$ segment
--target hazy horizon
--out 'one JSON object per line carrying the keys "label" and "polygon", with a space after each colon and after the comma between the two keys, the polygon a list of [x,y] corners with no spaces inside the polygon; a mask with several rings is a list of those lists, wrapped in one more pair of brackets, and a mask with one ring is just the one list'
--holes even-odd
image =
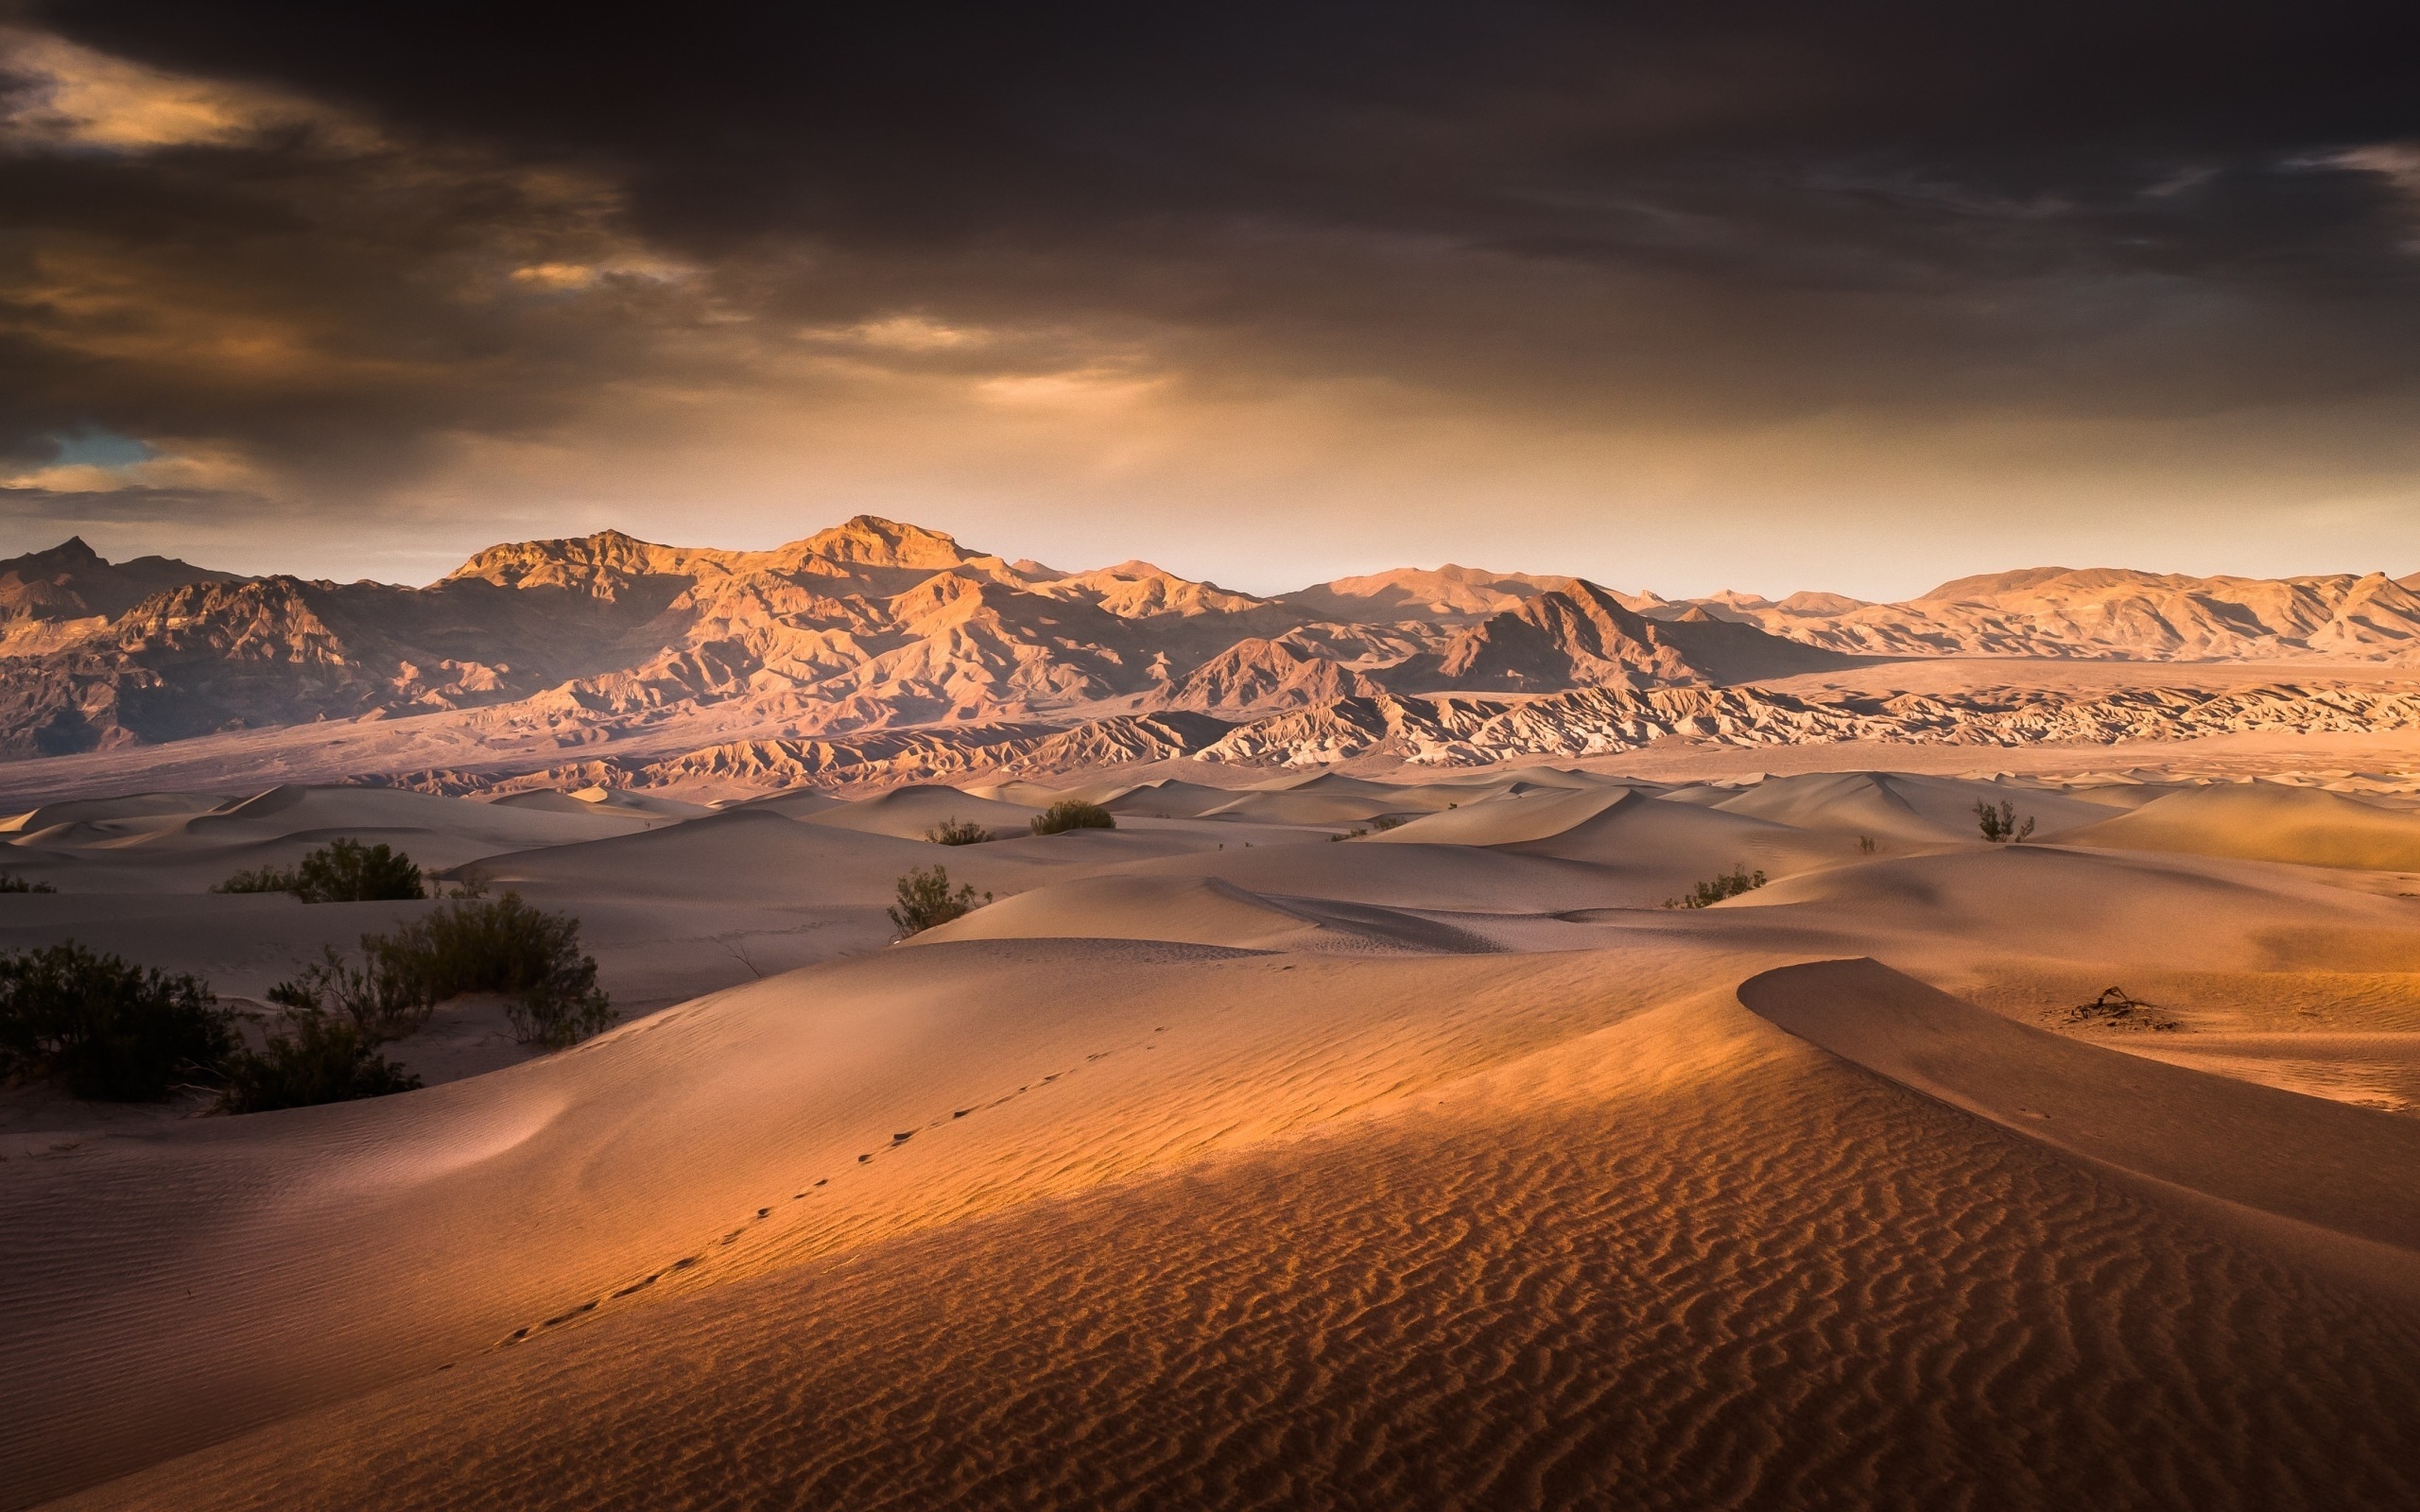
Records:
{"label": "hazy horizon", "polygon": [[[961,546],[1011,560],[1032,560],[1069,574],[1085,573],[1141,559],[1175,576],[1264,597],[1275,597],[1340,579],[1402,570],[1429,571],[1456,568],[1502,576],[1575,576],[1626,592],[1651,591],[1671,599],[1703,598],[1730,590],[1777,600],[1800,591],[1836,593],[1877,602],[1902,602],[1961,578],[2040,569],[2124,571],[2195,577],[2280,578],[2381,573],[2391,577],[2405,577],[2390,564],[2315,573],[2199,572],[2120,562],[2011,562],[1949,572],[1897,593],[1855,593],[1827,583],[1802,583],[1773,591],[1727,580],[1716,586],[1681,591],[1657,582],[1605,576],[1552,562],[1503,562],[1460,558],[1392,559],[1312,576],[1290,576],[1271,571],[1261,583],[1190,571],[1181,563],[1132,554],[1080,559],[1057,559],[1004,542],[972,539],[924,521],[893,520],[952,536]],[[738,552],[769,550],[790,543],[844,522],[837,518],[774,540],[737,541],[686,540],[658,536],[610,524],[566,536],[513,537],[489,541],[451,555],[433,551],[424,555],[444,558],[441,569],[424,576],[393,576],[372,572],[316,572],[285,565],[265,546],[259,564],[233,559],[241,553],[196,556],[137,544],[112,552],[95,538],[98,533],[76,529],[43,544],[5,553],[7,557],[41,553],[80,538],[108,561],[121,562],[136,557],[158,556],[188,560],[194,565],[254,576],[285,576],[338,582],[368,580],[420,586],[435,582],[485,549],[534,541],[571,539],[615,531],[656,545]]]}

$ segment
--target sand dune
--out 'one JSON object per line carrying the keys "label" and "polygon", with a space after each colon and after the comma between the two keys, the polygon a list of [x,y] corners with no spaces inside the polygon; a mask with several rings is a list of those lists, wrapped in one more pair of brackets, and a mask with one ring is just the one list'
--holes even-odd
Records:
{"label": "sand dune", "polygon": [[[445,1309],[529,1292],[535,1333],[508,1348],[375,1356],[385,1385],[95,1491],[74,1505],[482,1507],[556,1504],[1587,1504],[1940,1506],[1988,1475],[2013,1505],[2390,1505],[2411,1495],[2419,1430],[2391,1405],[2420,1384],[2420,1332],[2407,1314],[2313,1280],[2257,1244],[2105,1183],[2100,1166],[1833,1058],[1647,960],[1616,973],[1604,958],[1386,963],[1092,956],[1125,990],[1071,1003],[1065,955],[1019,959],[957,944],[735,995],[614,1037],[565,1068],[506,1073],[571,1099],[541,1128],[463,1126],[406,1207],[514,1202],[515,1228],[551,1227],[578,1263],[496,1282],[473,1253],[418,1259],[479,1284],[422,1292],[419,1338],[472,1337],[512,1314],[430,1325]],[[862,1077],[905,1033],[920,1052],[913,1079],[842,1080],[856,1139],[764,1125],[753,1110],[774,1086],[797,1121],[796,1077],[849,1034],[864,1048],[818,1074]],[[552,1149],[622,1152],[572,1196],[539,1179]],[[726,1160],[667,1205],[666,1145],[697,1162],[711,1144]],[[612,1295],[693,1253],[699,1262],[623,1298]],[[330,1360],[337,1341],[315,1336],[285,1348]],[[716,1116],[683,1121],[706,1079]],[[144,1349],[197,1343],[185,1323]],[[1557,1020],[1514,1003],[1565,1003]]]}
{"label": "sand dune", "polygon": [[536,809],[549,812],[599,815],[636,820],[699,818],[714,811],[707,805],[688,802],[658,795],[593,787],[571,792],[550,789],[514,793],[489,800],[497,807]]}
{"label": "sand dune", "polygon": [[[1172,818],[1195,817],[1236,799],[1236,792],[1177,780],[1167,780],[1124,790],[1104,799],[1102,805],[1115,815],[1140,815]],[[1079,790],[1070,790],[1072,796],[1085,796]]]}
{"label": "sand dune", "polygon": [[1626,869],[1456,846],[1391,845],[1378,849],[1362,840],[1334,844],[1218,850],[1130,863],[1117,869],[1138,875],[1218,877],[1255,891],[1438,912],[1550,914],[1575,909],[1637,907],[1661,900],[1649,885]]}
{"label": "sand dune", "polygon": [[1979,838],[1976,803],[2013,803],[2021,819],[2033,818],[2040,838],[2106,818],[2105,810],[2062,794],[2039,789],[2014,791],[1999,785],[1895,773],[1828,773],[1772,778],[1719,800],[1721,809],[1806,829],[1850,832],[1917,844]]}
{"label": "sand dune", "polygon": [[[395,1097],[239,1118],[0,1130],[0,1506],[442,1508],[845,1506],[2345,1507],[2420,1502],[2420,1118],[2365,1091],[2420,1075],[2420,914],[2392,881],[2090,837],[2142,821],[2223,833],[2268,790],[2186,788],[2135,810],[2010,783],[1866,773],[1728,788],[1502,771],[1398,787],[1333,774],[1236,791],[1172,781],[1160,800],[1236,814],[1159,818],[1150,787],[1112,790],[1121,828],[942,849],[912,837],[940,817],[1032,813],[1054,790],[909,788],[844,805],[779,797],[699,816],[593,816],[562,807],[311,791],[209,816],[153,796],[45,825],[159,825],[115,850],[13,849],[121,890],[0,897],[0,948],[77,934],[167,967],[199,962],[242,991],[326,940],[424,906],[196,896],[178,869],[350,821],[497,848],[459,870],[578,915],[631,1021],[574,1050]],[[935,864],[994,901],[896,947],[882,911],[901,873]],[[2003,793],[2084,843],[1989,848],[1954,823],[1979,795]],[[2064,1013],[2114,979],[2158,1002],[2175,1029],[2072,1023]],[[1733,863],[1766,869],[1770,885],[1703,911],[1654,904]],[[1423,816],[1392,831],[1338,841],[1340,804]]]}
{"label": "sand dune", "polygon": [[1853,843],[1722,811],[1685,807],[1634,793],[1553,834],[1510,846],[1520,852],[1606,866],[1650,867],[1672,877],[1675,889],[1741,866],[1777,876],[1849,861],[1861,855]]}
{"label": "sand dune", "polygon": [[2381,808],[2330,792],[2259,783],[2186,789],[2161,796],[2121,816],[2070,832],[2061,838],[2070,844],[2129,850],[2171,850],[2329,867],[2405,871],[2420,869],[2420,815]]}
{"label": "sand dune", "polygon": [[729,804],[729,808],[778,814],[789,817],[804,817],[839,806],[846,800],[817,789],[806,788],[784,791],[738,800]]}
{"label": "sand dune", "polygon": [[1620,803],[1639,800],[1628,788],[1611,786],[1578,789],[1546,788],[1492,795],[1461,806],[1429,814],[1368,838],[1371,843],[1498,846],[1549,838]]}
{"label": "sand dune", "polygon": [[1489,948],[1475,936],[1398,911],[1332,900],[1294,900],[1259,895],[1218,878],[1126,875],[1094,877],[1045,885],[982,908],[915,936],[908,944],[921,946],[956,941],[1056,937],[1155,940],[1265,951],[1364,953],[1391,949],[1465,952]]}
{"label": "sand dune", "polygon": [[0,833],[16,834],[37,833],[58,826],[200,814],[239,799],[240,795],[176,792],[172,793],[140,793],[119,797],[56,802],[0,819]]}
{"label": "sand dune", "polygon": [[1033,874],[1031,866],[1003,859],[1009,852],[994,846],[947,848],[872,831],[802,821],[761,811],[738,809],[666,829],[498,856],[466,869],[493,885],[547,888],[565,894],[674,896],[689,900],[759,898],[770,893],[795,902],[887,902],[895,878],[912,868],[942,863],[980,887],[1018,886]]}
{"label": "sand dune", "polygon": [[1958,1001],[1868,960],[1790,967],[1754,977],[1739,988],[1743,1005],[1805,1040],[1899,1083],[2135,1178],[2152,1200],[2183,1200],[2199,1218],[2238,1227],[2249,1240],[2411,1306],[2420,1297],[2420,1121],[2204,1074],[2032,1030]]}
{"label": "sand dune", "polygon": [[204,890],[240,868],[291,865],[306,852],[337,838],[389,844],[427,868],[441,868],[511,850],[559,846],[671,821],[668,816],[508,806],[393,790],[286,786],[198,809],[160,794],[127,813],[98,811],[17,834],[0,846],[7,866],[80,891]]}
{"label": "sand dune", "polygon": [[1202,811],[1201,817],[1215,818],[1235,817],[1273,824],[1345,826],[1394,811],[1394,800],[1387,795],[1367,796],[1348,791],[1301,791],[1248,792]]}
{"label": "sand dune", "polygon": [[816,825],[920,840],[946,820],[981,825],[1003,836],[1027,833],[1028,821],[1042,811],[1037,807],[977,799],[952,787],[926,784],[902,787],[878,796],[795,816]]}

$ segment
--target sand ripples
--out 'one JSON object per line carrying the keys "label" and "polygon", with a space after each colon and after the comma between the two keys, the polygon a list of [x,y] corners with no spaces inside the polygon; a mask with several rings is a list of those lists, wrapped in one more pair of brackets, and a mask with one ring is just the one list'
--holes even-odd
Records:
{"label": "sand ripples", "polygon": [[2393,1406],[2420,1393],[2420,1328],[2144,1203],[2037,1144],[1836,1062],[1721,1004],[1698,1000],[1616,1024],[1328,1132],[740,1280],[587,1326],[240,1440],[91,1499],[124,1505],[174,1484],[182,1505],[1076,1507],[2339,1506],[2411,1504],[2420,1429]]}

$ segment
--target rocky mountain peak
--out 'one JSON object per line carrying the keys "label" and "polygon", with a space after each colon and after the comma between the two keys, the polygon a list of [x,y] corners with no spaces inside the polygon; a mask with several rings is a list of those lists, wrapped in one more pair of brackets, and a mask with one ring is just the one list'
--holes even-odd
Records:
{"label": "rocky mountain peak", "polygon": [[860,514],[795,543],[785,551],[822,558],[827,560],[876,567],[944,569],[965,564],[980,555],[967,552],[948,534],[868,514]]}

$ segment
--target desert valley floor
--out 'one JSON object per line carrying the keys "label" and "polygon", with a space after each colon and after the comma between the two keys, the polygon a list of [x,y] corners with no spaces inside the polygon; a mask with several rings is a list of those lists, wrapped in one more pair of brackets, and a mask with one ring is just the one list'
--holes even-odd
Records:
{"label": "desert valley floor", "polygon": [[[245,1117],[80,1103],[18,1087],[0,1116],[0,1498],[7,1507],[2410,1507],[2420,1501],[2420,780],[2391,740],[2220,739],[2110,747],[1666,747],[1602,760],[1363,775],[1171,761],[1053,779],[857,794],[530,790],[489,801],[373,787],[237,785],[52,802],[7,822],[0,864],[58,892],[0,896],[0,949],[79,941],[207,979],[242,1007],[314,953],[430,906],[210,894],[213,882],[348,835],[579,917],[623,1022],[571,1051],[534,1057],[480,999],[452,1003],[398,1055],[430,1085],[402,1095]],[[936,861],[995,902],[900,945],[883,913],[897,877]],[[1117,828],[1034,836],[1027,819],[1067,792],[1105,803]],[[1770,884],[1703,910],[1661,905],[1737,866]],[[2024,845],[1985,844],[1973,807],[2005,800],[2038,827]],[[1003,837],[943,850],[922,837],[948,818]],[[2114,985],[2137,1007],[2082,1011]]]}

